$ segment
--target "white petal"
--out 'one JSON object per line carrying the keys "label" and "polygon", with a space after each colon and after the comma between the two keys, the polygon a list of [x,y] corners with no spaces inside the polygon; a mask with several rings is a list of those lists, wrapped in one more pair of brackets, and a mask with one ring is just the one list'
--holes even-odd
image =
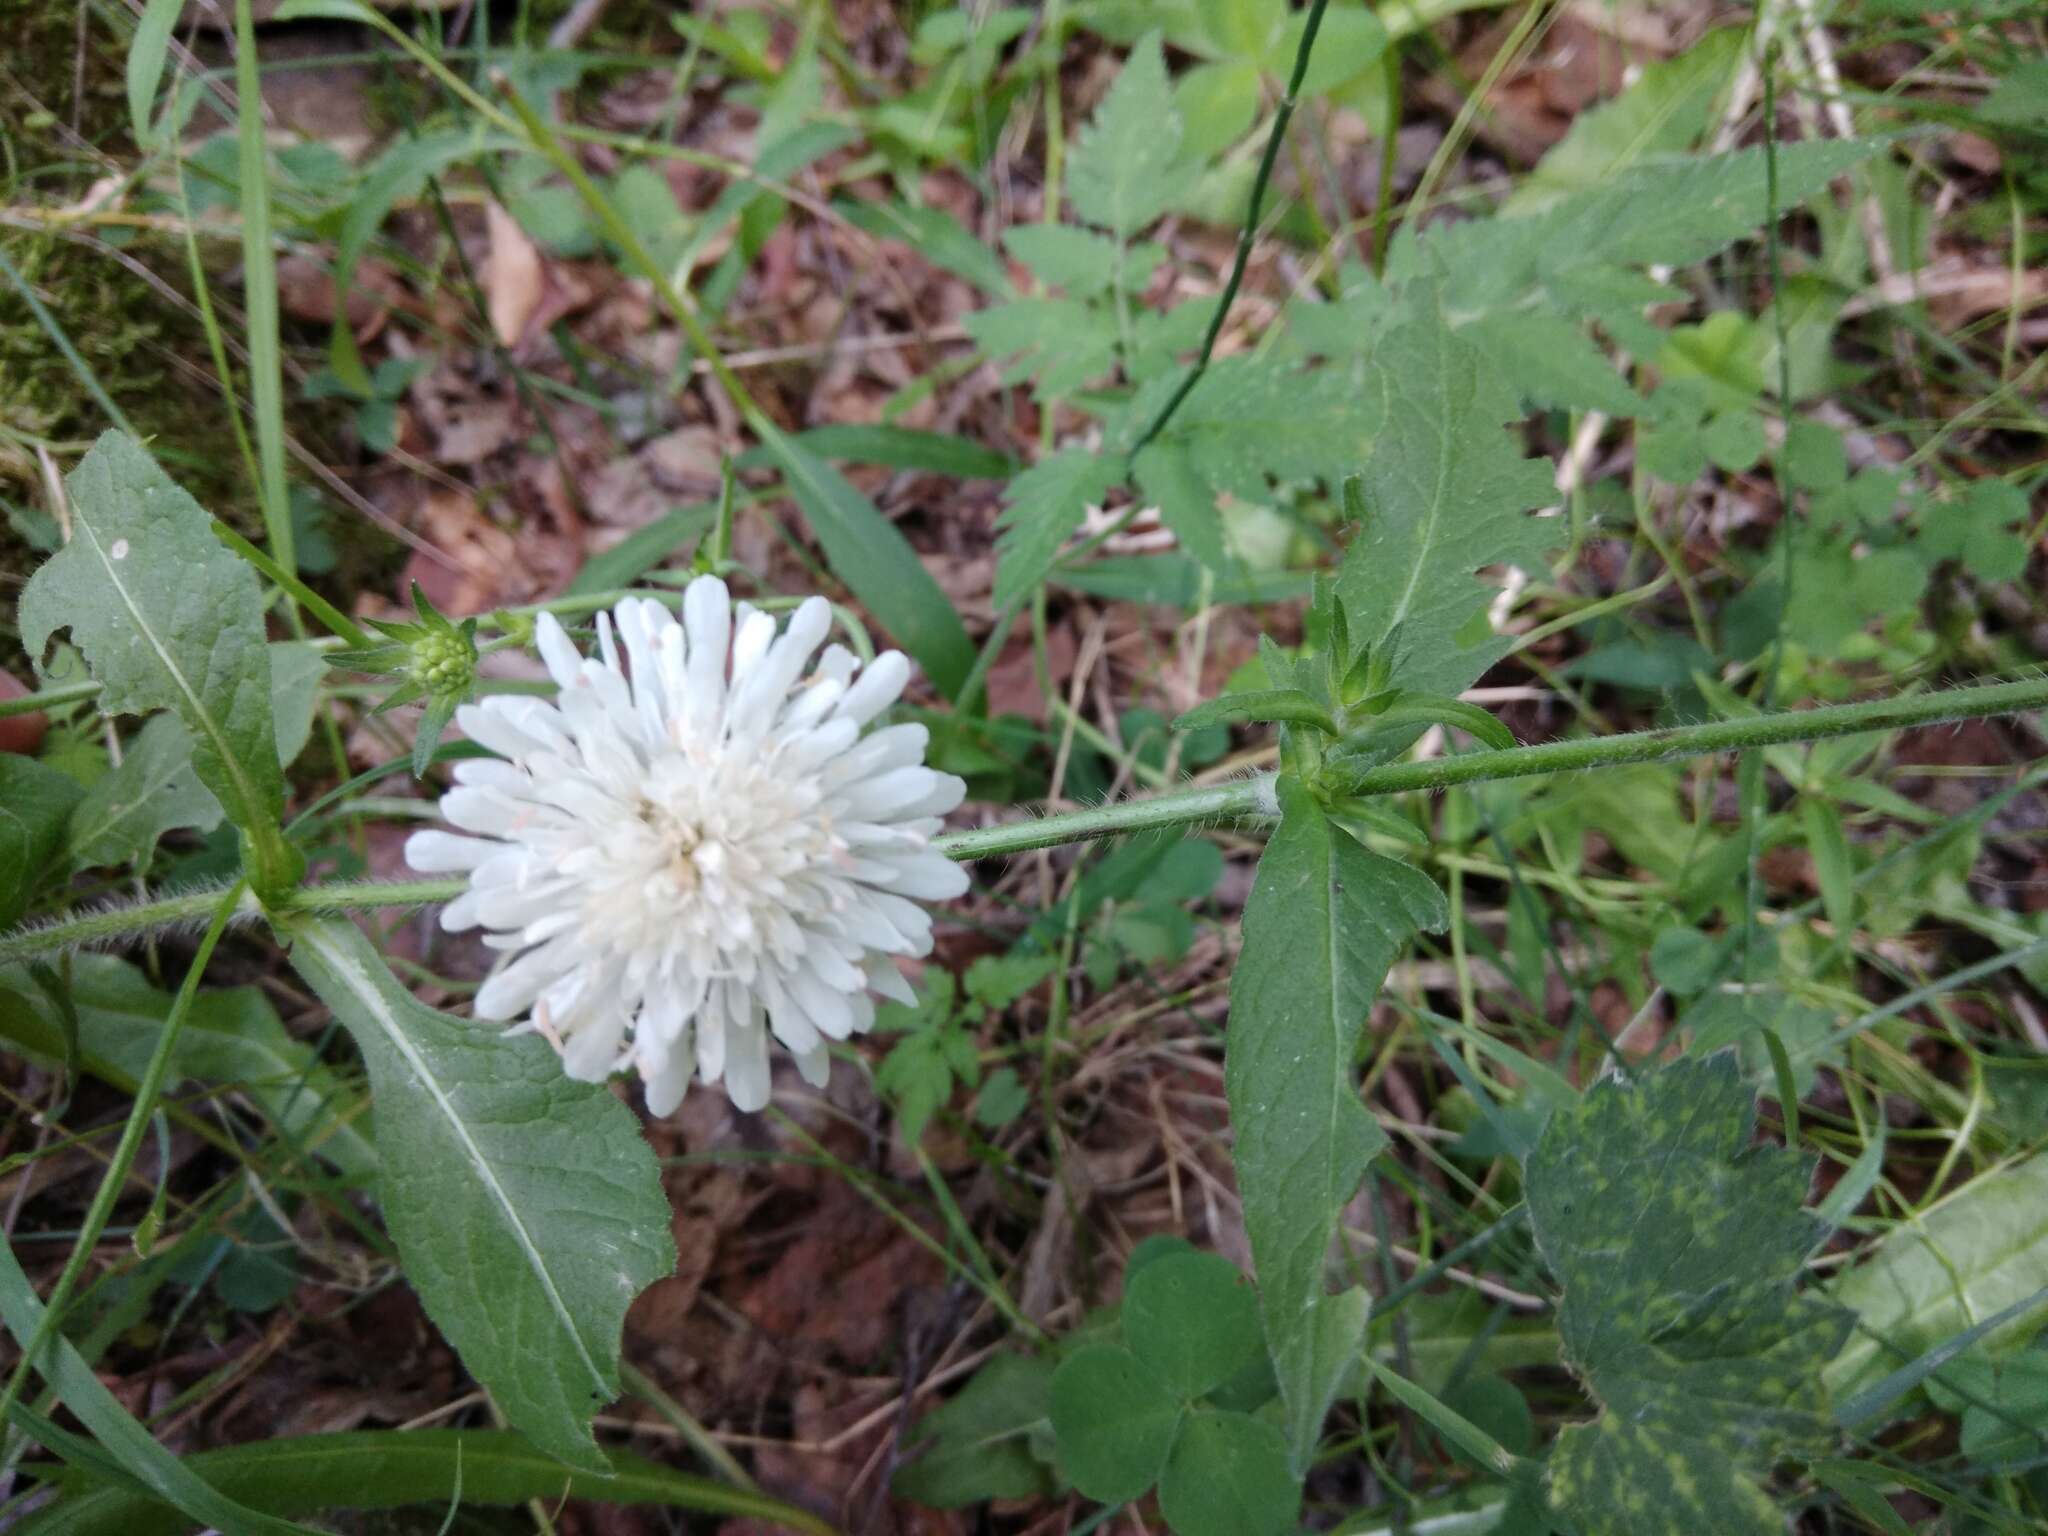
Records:
{"label": "white petal", "polygon": [[830,1058],[828,1049],[822,1042],[810,1051],[795,1054],[796,1065],[803,1080],[811,1087],[822,1090],[829,1085]]}
{"label": "white petal", "polygon": [[578,957],[570,940],[556,940],[513,959],[486,979],[474,998],[473,1010],[479,1018],[501,1021],[511,1019],[525,1010],[545,988],[576,965]]}
{"label": "white petal", "polygon": [[499,842],[459,836],[436,830],[422,830],[411,835],[405,844],[404,855],[407,864],[419,873],[467,872],[476,868],[504,848]]}
{"label": "white petal", "polygon": [[840,703],[839,713],[864,725],[898,699],[910,676],[910,662],[901,652],[891,651],[880,655],[864,669]]}
{"label": "white petal", "polygon": [[582,657],[557,619],[551,613],[543,612],[536,617],[535,640],[541,657],[558,688],[568,689],[573,685],[582,664]]}

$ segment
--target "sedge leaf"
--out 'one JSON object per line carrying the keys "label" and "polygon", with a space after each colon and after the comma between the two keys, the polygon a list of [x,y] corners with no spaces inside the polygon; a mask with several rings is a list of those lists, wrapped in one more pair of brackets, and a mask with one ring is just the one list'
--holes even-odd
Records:
{"label": "sedge leaf", "polygon": [[1835,1436],[1821,1370],[1840,1348],[1853,1320],[1847,1310],[1793,1287],[1825,1225],[1803,1205],[1812,1161],[1782,1147],[1752,1144],[1754,1098],[1731,1053],[1672,1063],[1633,1085],[1608,1078],[1553,1115],[1525,1166],[1526,1189],[1536,1243],[1564,1290],[1558,1326],[1566,1358],[1604,1408],[1598,1418],[1563,1430],[1548,1462],[1551,1503],[1586,1536],[1780,1535],[1785,1519],[1761,1484],[1779,1460],[1825,1454]]}
{"label": "sedge leaf", "polygon": [[1235,1140],[1234,1157],[1260,1290],[1265,1333],[1285,1406],[1285,1427],[1295,1472],[1303,1472],[1343,1373],[1356,1358],[1367,1314],[1362,1291],[1332,1298],[1325,1289],[1325,1267],[1338,1216],[1386,1139],[1359,1096],[1354,1063],[1367,1015],[1391,962],[1416,930],[1443,927],[1448,909],[1435,883],[1413,869],[1370,852],[1334,823],[1306,789],[1283,777],[1278,788],[1283,819],[1262,857],[1244,916],[1244,949],[1233,979],[1226,1049],[1226,1085]]}
{"label": "sedge leaf", "polygon": [[757,415],[750,420],[767,453],[781,471],[833,571],[922,668],[933,685],[950,698],[963,685],[973,661],[973,647],[952,604],[903,536],[857,488],[816,453]]}
{"label": "sedge leaf", "polygon": [[536,1445],[570,1465],[602,1472],[607,1465],[590,1432],[590,1417],[618,1394],[618,1361],[625,1310],[639,1291],[674,1269],[669,1208],[653,1157],[632,1114],[602,1086],[572,1081],[545,1042],[452,1017],[423,1005],[398,983],[358,928],[340,920],[304,918],[287,925],[294,966],[353,1035],[368,1068],[377,1114],[382,1209],[406,1271],[426,1310],[512,1423]]}
{"label": "sedge leaf", "polygon": [[[183,1464],[223,1493],[271,1515],[302,1516],[329,1509],[378,1510],[414,1505],[508,1506],[536,1499],[555,1502],[566,1496],[615,1504],[667,1507],[760,1522],[763,1526],[813,1533],[830,1532],[825,1521],[773,1498],[669,1468],[628,1453],[615,1454],[611,1476],[567,1470],[508,1431],[470,1429],[367,1431],[287,1437],[193,1454]],[[68,1474],[61,1482],[76,1489],[16,1527],[21,1536],[176,1536],[192,1523],[156,1499],[117,1487],[88,1488]]]}

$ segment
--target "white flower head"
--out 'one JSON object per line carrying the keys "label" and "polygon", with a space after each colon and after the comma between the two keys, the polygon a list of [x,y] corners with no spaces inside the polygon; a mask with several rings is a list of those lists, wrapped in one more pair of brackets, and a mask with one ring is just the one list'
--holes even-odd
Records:
{"label": "white flower head", "polygon": [[457,714],[466,735],[501,756],[460,761],[440,812],[467,836],[424,830],[407,841],[406,860],[419,872],[466,872],[469,888],[442,911],[446,930],[487,929],[486,942],[508,953],[475,996],[478,1017],[525,1022],[557,1043],[569,1076],[594,1082],[632,1065],[644,1080],[650,1110],[667,1115],[679,1105],[693,1071],[751,1111],[769,1100],[769,1034],[789,1050],[808,1083],[825,1084],[828,1043],[867,1030],[875,1017],[870,990],[912,1001],[893,957],[929,954],[932,922],[921,902],[958,897],[969,885],[964,869],[929,846],[943,815],[963,800],[964,782],[922,764],[929,732],[917,723],[863,730],[900,695],[911,669],[901,653],[887,652],[865,666],[837,643],[812,662],[831,625],[830,604],[812,596],[779,633],[773,616],[732,599],[720,579],[700,576],[683,593],[681,622],[661,601],[627,598],[597,620],[599,657],[585,659],[551,615],[538,618],[537,645],[559,692],[553,704],[530,696],[494,696]]}

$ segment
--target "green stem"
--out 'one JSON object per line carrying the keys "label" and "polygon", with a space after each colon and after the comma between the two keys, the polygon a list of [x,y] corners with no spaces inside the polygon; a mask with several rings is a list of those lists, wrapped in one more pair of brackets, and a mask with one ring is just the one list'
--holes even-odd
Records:
{"label": "green stem", "polygon": [[[2048,676],[1695,725],[1470,753],[1422,762],[1391,763],[1347,775],[1340,760],[1330,765],[1331,788],[1351,796],[1377,796],[1523,777],[1700,756],[2048,708]],[[1074,812],[950,834],[934,840],[933,847],[958,861],[1000,857],[1040,848],[1154,829],[1277,817],[1276,775],[1268,773],[1213,786],[1194,787]],[[225,894],[218,887],[0,935],[0,967],[47,952],[193,921],[205,915]],[[272,910],[335,913],[432,904],[455,898],[465,882],[451,879],[404,882],[357,882],[300,888],[270,903]]]}
{"label": "green stem", "polygon": [[238,908],[242,887],[239,883],[215,899],[213,917],[160,1030],[136,1092],[122,1136],[92,1201],[66,1264],[46,1302],[42,1319],[33,1336],[24,1342],[24,1351],[0,1399],[0,1421],[10,1418],[46,1341],[59,1330],[64,1312],[108,1222],[141,1147],[142,1140],[169,1073],[172,1057],[214,947]]}
{"label": "green stem", "polygon": [[1206,333],[1198,359],[1181,380],[1177,388],[1132,445],[1126,461],[1135,460],[1139,452],[1159,435],[1207,370],[1226,318],[1241,284],[1255,238],[1267,190],[1289,122],[1294,111],[1327,0],[1312,0],[1286,91],[1277,110],[1252,187],[1246,217],[1239,234],[1233,263]]}

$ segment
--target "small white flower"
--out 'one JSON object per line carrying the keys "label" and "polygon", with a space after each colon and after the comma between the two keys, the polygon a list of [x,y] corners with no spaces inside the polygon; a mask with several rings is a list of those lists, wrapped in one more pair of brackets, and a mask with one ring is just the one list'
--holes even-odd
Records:
{"label": "small white flower", "polygon": [[457,714],[465,734],[502,757],[460,761],[440,813],[469,836],[424,830],[407,841],[406,859],[419,872],[467,872],[470,887],[441,914],[444,929],[487,928],[486,942],[508,952],[474,1000],[480,1018],[526,1021],[558,1044],[568,1075],[593,1082],[630,1065],[644,1078],[650,1110],[666,1115],[679,1105],[693,1069],[748,1111],[769,1100],[768,1034],[788,1048],[808,1083],[825,1084],[828,1043],[869,1029],[875,1014],[869,990],[913,1000],[892,956],[929,954],[932,920],[920,902],[956,897],[968,887],[966,871],[928,845],[966,789],[961,780],[923,766],[927,728],[907,723],[861,733],[904,689],[910,663],[893,651],[865,666],[836,643],[804,674],[831,624],[823,598],[805,600],[780,635],[771,615],[732,601],[723,581],[702,576],[684,591],[681,623],[660,601],[628,598],[597,620],[600,658],[584,659],[551,615],[537,620],[537,645],[560,692],[552,705],[530,696],[494,696]]}

